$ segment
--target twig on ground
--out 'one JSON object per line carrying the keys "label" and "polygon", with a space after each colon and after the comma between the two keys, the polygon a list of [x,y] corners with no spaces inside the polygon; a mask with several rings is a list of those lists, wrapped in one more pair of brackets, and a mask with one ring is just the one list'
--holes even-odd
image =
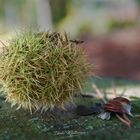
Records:
{"label": "twig on ground", "polygon": [[87,98],[94,98],[95,96],[95,94],[93,93],[81,93],[81,96]]}
{"label": "twig on ground", "polygon": [[140,119],[140,114],[136,114],[136,115],[133,116],[137,118]]}
{"label": "twig on ground", "polygon": [[[117,118],[123,123],[126,125],[130,128],[131,127],[131,121],[126,117],[126,115],[124,116],[124,114],[123,114],[123,117],[120,116],[120,115],[117,114],[117,113],[115,114]],[[125,117],[124,119],[123,117]],[[126,118],[127,118],[127,119]]]}
{"label": "twig on ground", "polygon": [[112,89],[113,91],[112,92],[115,97],[117,97],[117,93],[115,84],[116,83],[112,82]]}
{"label": "twig on ground", "polygon": [[98,97],[99,98],[105,103],[107,103],[107,102],[104,97],[102,93],[99,89],[94,83],[92,86],[94,90]]}
{"label": "twig on ground", "polygon": [[124,88],[121,93],[120,96],[124,96],[125,93],[127,89],[125,88]]}
{"label": "twig on ground", "polygon": [[132,123],[126,115],[126,114],[123,113],[123,117],[126,121],[130,123],[131,126]]}

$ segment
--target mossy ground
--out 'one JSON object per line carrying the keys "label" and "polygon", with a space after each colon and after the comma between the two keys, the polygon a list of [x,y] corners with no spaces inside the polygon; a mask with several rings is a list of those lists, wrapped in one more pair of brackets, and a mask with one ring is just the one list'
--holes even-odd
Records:
{"label": "mossy ground", "polygon": [[[16,108],[11,108],[9,103],[5,103],[4,98],[0,98],[0,140],[34,140],[63,139],[83,139],[83,140],[87,139],[102,140],[102,139],[107,140],[139,140],[140,138],[140,119],[136,118],[129,118],[131,119],[133,123],[132,128],[128,128],[114,117],[109,121],[104,121],[99,119],[94,115],[83,117],[75,116],[74,114],[63,112],[59,113],[44,114],[40,115],[40,113],[35,113],[31,115],[30,114],[30,113],[21,109],[20,110],[16,110]],[[111,86],[112,79],[90,79],[86,91],[90,91],[92,90],[90,86],[91,82],[95,82],[99,87],[104,89],[110,86]],[[130,81],[126,80],[112,80],[114,81],[116,85],[123,86],[139,86],[140,84],[139,82]],[[140,99],[137,98],[131,102],[133,107],[132,112],[134,114],[140,114]],[[82,99],[81,97],[81,103],[90,104],[94,102],[93,99]]]}

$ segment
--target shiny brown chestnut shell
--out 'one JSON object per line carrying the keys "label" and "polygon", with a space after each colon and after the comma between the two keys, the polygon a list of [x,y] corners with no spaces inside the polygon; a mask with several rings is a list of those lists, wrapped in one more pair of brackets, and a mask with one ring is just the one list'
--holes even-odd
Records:
{"label": "shiny brown chestnut shell", "polygon": [[117,97],[113,99],[109,101],[107,101],[109,102],[104,105],[104,111],[107,112],[121,113],[125,113],[125,111],[123,105],[126,104],[130,104],[130,101],[127,99],[123,97]]}
{"label": "shiny brown chestnut shell", "polygon": [[130,104],[130,101],[127,99],[123,97],[117,97],[112,100],[114,101],[118,101],[122,103]]}

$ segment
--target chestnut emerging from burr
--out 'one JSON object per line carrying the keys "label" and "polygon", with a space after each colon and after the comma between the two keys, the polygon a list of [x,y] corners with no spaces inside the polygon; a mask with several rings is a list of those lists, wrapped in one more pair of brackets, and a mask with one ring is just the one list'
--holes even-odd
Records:
{"label": "chestnut emerging from burr", "polygon": [[111,116],[112,113],[114,113],[119,120],[124,123],[129,127],[131,126],[131,122],[127,116],[126,115],[126,114],[132,116],[134,116],[131,113],[131,104],[129,100],[123,97],[117,97],[107,102],[104,106],[104,112],[98,115],[98,117],[104,120],[109,120]]}

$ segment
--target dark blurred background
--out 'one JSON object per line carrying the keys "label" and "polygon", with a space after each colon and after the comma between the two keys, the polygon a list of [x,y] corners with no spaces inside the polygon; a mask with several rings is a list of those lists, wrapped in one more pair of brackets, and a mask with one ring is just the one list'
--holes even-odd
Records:
{"label": "dark blurred background", "polygon": [[38,27],[40,30],[47,31],[51,29],[70,33],[71,38],[83,40],[85,42],[80,46],[86,49],[88,56],[89,60],[95,67],[94,73],[99,76],[106,76],[118,78],[127,78],[131,79],[140,80],[140,0],[0,0],[0,40],[5,43],[16,35],[17,32],[29,29],[34,29],[35,31]]}

